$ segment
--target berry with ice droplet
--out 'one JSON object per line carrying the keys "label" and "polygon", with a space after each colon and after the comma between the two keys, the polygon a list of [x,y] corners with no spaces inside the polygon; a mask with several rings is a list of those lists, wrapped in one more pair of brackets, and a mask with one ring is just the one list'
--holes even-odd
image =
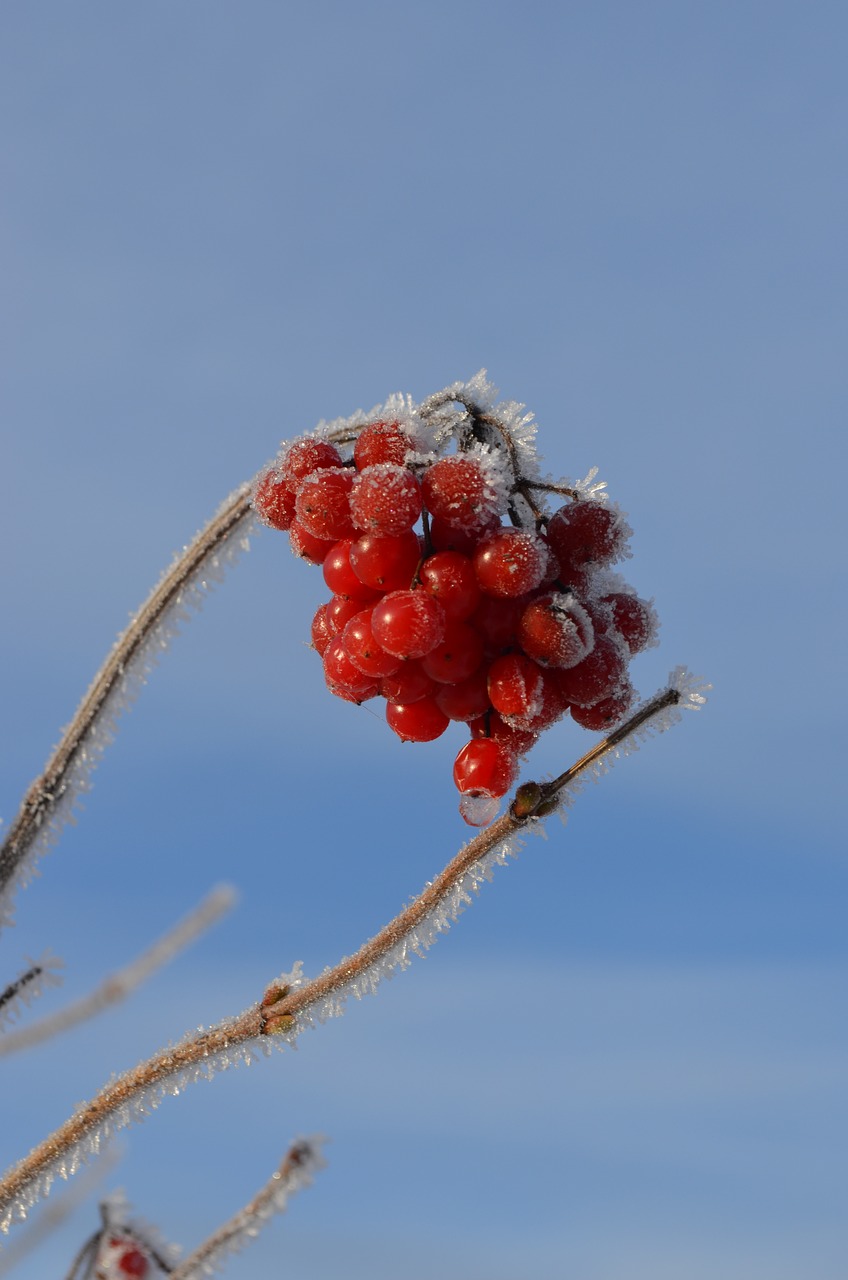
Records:
{"label": "berry with ice droplet", "polygon": [[503,742],[490,738],[472,738],[459,752],[455,760],[453,773],[456,786],[461,793],[481,794],[496,798],[503,796],[517,778],[518,768],[516,759]]}

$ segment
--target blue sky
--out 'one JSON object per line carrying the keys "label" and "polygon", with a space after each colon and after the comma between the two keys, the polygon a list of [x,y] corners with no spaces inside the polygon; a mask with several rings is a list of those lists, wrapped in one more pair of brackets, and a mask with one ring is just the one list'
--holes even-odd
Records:
{"label": "blue sky", "polygon": [[[153,3],[132,10],[99,4],[8,6],[0,16],[0,247],[2,351],[0,811],[8,820],[113,639],[172,555],[284,438],[402,390],[418,398],[479,370],[536,413],[547,466],[574,477],[596,464],[636,530],[627,575],[662,616],[661,646],[633,664],[646,695],[681,661],[714,682],[711,706],[621,765],[505,872],[426,961],[284,1057],[195,1089],[130,1134],[115,1182],[166,1235],[190,1245],[251,1195],[296,1132],[330,1133],[328,1172],[227,1274],[247,1279],[272,1274],[483,1278],[844,1276],[847,1119],[844,764],[844,538],[837,524],[844,466],[846,301],[845,8],[829,3],[363,4]],[[0,1071],[10,1105],[0,1141],[5,1166],[107,1077],[188,1028],[240,1010],[298,957],[313,974],[374,932],[466,839],[450,786],[451,743],[400,748],[378,717],[330,699],[304,640],[324,584],[268,532],[170,650],[99,770],[84,812],[19,903],[17,927],[2,938],[3,971],[49,945],[67,961],[66,994],[79,994],[136,952],[221,878],[239,884],[239,911],[123,1010]],[[84,1209],[15,1274],[60,1274],[94,1220]],[[534,773],[561,768],[587,746],[573,728],[549,733],[531,760]]]}

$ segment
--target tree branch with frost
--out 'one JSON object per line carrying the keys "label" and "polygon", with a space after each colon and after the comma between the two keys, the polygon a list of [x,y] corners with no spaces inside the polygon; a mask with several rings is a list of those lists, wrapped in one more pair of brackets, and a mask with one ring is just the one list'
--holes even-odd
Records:
{"label": "tree branch with frost", "polygon": [[216,514],[174,561],[111,650],[40,775],[30,786],[0,848],[0,923],[10,920],[10,898],[16,887],[23,883],[39,854],[45,851],[71,816],[80,793],[86,789],[88,776],[113,736],[114,722],[136,693],[177,627],[197,608],[212,585],[219,580],[226,565],[240,549],[246,549],[248,532],[254,523],[250,484],[243,484],[224,503]]}
{"label": "tree branch with frost", "polygon": [[568,804],[586,777],[599,776],[613,760],[637,748],[640,738],[665,730],[679,719],[681,710],[696,710],[705,702],[705,688],[678,667],[666,686],[570,768],[550,782],[521,786],[506,813],[467,844],[406,908],[358,951],[309,982],[303,979],[298,968],[269,985],[260,1004],[198,1035],[192,1035],[112,1081],[0,1180],[0,1231],[7,1232],[12,1222],[25,1218],[30,1207],[48,1191],[56,1177],[68,1177],[112,1135],[156,1107],[167,1093],[178,1094],[189,1083],[238,1064],[252,1061],[258,1049],[267,1053],[273,1044],[293,1045],[303,1030],[342,1013],[347,997],[373,994],[382,979],[395,970],[408,968],[414,954],[421,955],[452,925],[497,865],[518,853],[522,833],[533,829],[558,806]]}
{"label": "tree branch with frost", "polygon": [[[128,965],[110,975],[89,994],[55,1013],[19,1030],[7,1034],[0,1038],[0,1057],[32,1047],[85,1021],[124,999],[155,972],[170,961],[183,949],[192,943],[233,908],[238,895],[232,886],[222,885],[214,889],[186,916]],[[0,1013],[4,998],[0,997]]]}
{"label": "tree branch with frost", "polygon": [[238,1251],[255,1238],[274,1215],[284,1213],[292,1196],[312,1184],[314,1173],[326,1166],[321,1151],[322,1139],[313,1137],[294,1142],[276,1171],[249,1203],[211,1235],[171,1271],[171,1280],[192,1280],[201,1275],[208,1275],[222,1263],[227,1255]]}

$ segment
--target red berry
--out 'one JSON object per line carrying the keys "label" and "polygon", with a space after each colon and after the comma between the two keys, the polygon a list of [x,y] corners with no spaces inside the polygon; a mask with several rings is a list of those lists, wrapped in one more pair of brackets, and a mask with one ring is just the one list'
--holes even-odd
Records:
{"label": "red berry", "polygon": [[602,597],[601,603],[610,607],[612,612],[612,623],[617,633],[624,639],[632,655],[640,652],[648,646],[653,637],[656,625],[654,612],[650,605],[636,596],[620,592],[616,592]]}
{"label": "red berry", "polygon": [[374,679],[362,672],[351,660],[343,644],[342,636],[337,634],[330,641],[323,655],[324,672],[327,685],[335,692],[339,687],[346,692],[363,697],[374,685]]}
{"label": "red berry", "polygon": [[495,659],[489,668],[488,681],[489,695],[492,707],[504,717],[525,720],[531,719],[541,711],[544,685],[543,673],[540,667],[528,657],[519,653],[511,653]]}
{"label": "red berry", "polygon": [[517,778],[518,770],[516,758],[503,743],[493,738],[472,738],[459,752],[455,761],[453,774],[455,783],[461,793],[484,795],[496,798],[503,796]]}
{"label": "red berry", "polygon": [[388,536],[397,536],[414,526],[422,511],[421,485],[415,475],[405,467],[389,462],[368,466],[355,477],[350,499],[350,511],[354,524],[360,529]]}
{"label": "red berry", "polygon": [[557,682],[560,690],[568,702],[574,706],[586,707],[613,696],[621,686],[625,676],[626,664],[622,644],[605,635],[597,635],[592,652],[577,665],[556,673]]}
{"label": "red berry", "polygon": [[493,516],[500,515],[494,493],[478,460],[465,455],[453,455],[436,461],[427,471],[422,480],[424,503],[431,515],[457,528],[480,532]]}
{"label": "red berry", "polygon": [[326,603],[319,606],[313,618],[311,626],[311,640],[313,646],[319,654],[323,655],[334,633],[330,626],[327,614],[328,605]]}
{"label": "red berry", "polygon": [[541,543],[533,533],[517,528],[505,528],[485,539],[475,552],[473,562],[476,577],[481,590],[490,596],[512,598],[523,595],[537,588],[542,580],[547,563],[547,555]]}
{"label": "red berry", "polygon": [[523,610],[517,630],[517,640],[524,652],[543,665],[562,668],[572,667],[584,659],[591,650],[594,640],[594,633],[589,613],[578,602],[572,594],[561,594],[548,592],[530,601]]}
{"label": "red berry", "polygon": [[346,596],[359,601],[376,601],[380,594],[379,590],[365,585],[354,571],[350,562],[351,539],[342,539],[336,543],[323,560],[322,569],[325,581],[333,594]]}
{"label": "red berry", "polygon": [[427,696],[434,696],[441,687],[427,675],[419,661],[402,662],[397,671],[381,680],[380,691],[387,701],[397,704],[406,703],[413,703]]}
{"label": "red berry", "polygon": [[521,616],[526,604],[526,599],[498,599],[491,596],[483,595],[478,606],[470,620],[471,624],[480,632],[486,645],[493,650],[504,649],[514,644]]}
{"label": "red berry", "polygon": [[444,732],[449,723],[449,719],[441,710],[432,697],[426,697],[409,704],[387,703],[386,718],[389,725],[403,741],[423,742],[435,740]]}
{"label": "red berry", "polygon": [[404,465],[407,453],[415,446],[398,421],[389,422],[379,421],[364,427],[358,436],[354,449],[354,459],[357,469],[361,471],[370,466],[388,462]]}
{"label": "red berry", "polygon": [[628,684],[624,689],[619,691],[613,696],[598,702],[589,707],[572,707],[571,718],[579,725],[592,731],[606,731],[612,728],[622,720],[631,706],[634,696],[634,690]]}
{"label": "red berry", "polygon": [[438,683],[452,684],[466,679],[478,669],[483,657],[483,642],[478,632],[467,624],[459,621],[446,621],[443,639],[421,659],[423,668]]}
{"label": "red berry", "polygon": [[338,450],[329,442],[307,437],[292,443],[285,453],[281,462],[280,471],[287,480],[297,482],[319,469],[341,466],[343,460]]}
{"label": "red berry", "polygon": [[317,538],[336,540],[356,536],[350,513],[350,494],[353,483],[353,474],[347,467],[322,468],[306,477],[299,486],[296,499],[296,516],[301,526]]}
{"label": "red berry", "polygon": [[289,529],[295,516],[295,492],[278,471],[271,469],[262,476],[256,485],[253,497],[254,508],[262,521],[269,526],[284,531]]}
{"label": "red berry", "polygon": [[326,604],[326,614],[327,624],[332,636],[341,633],[347,624],[362,608],[362,603],[347,596],[335,596]]}
{"label": "red berry", "polygon": [[621,515],[613,508],[600,502],[580,500],[560,508],[548,522],[547,537],[561,565],[561,574],[568,575],[570,565],[577,569],[590,564],[606,564],[620,558],[624,550],[629,530]]}
{"label": "red berry", "polygon": [[371,624],[372,608],[357,613],[346,625],[342,634],[342,641],[346,652],[356,667],[372,679],[391,675],[402,664],[400,659],[387,653],[375,640]]}
{"label": "red berry", "polygon": [[471,558],[454,551],[442,551],[430,556],[423,563],[419,572],[420,585],[442,603],[447,619],[465,621],[473,614],[481,598]]}
{"label": "red berry", "polygon": [[402,659],[420,658],[429,653],[443,639],[445,628],[444,612],[439,602],[422,590],[407,590],[390,592],[374,607],[371,623],[375,639],[388,652]]}
{"label": "red berry", "polygon": [[436,552],[454,551],[467,556],[472,556],[481,538],[493,533],[501,527],[499,515],[493,514],[486,521],[481,528],[466,530],[439,517],[432,517],[430,521],[430,542]]}
{"label": "red berry", "polygon": [[487,670],[481,668],[468,678],[458,683],[440,685],[435,696],[438,706],[452,720],[463,722],[470,722],[479,718],[490,708],[488,688]]}
{"label": "red berry", "polygon": [[336,540],[329,540],[316,537],[295,520],[289,528],[289,535],[290,547],[294,554],[312,564],[321,565],[327,555],[333,548]]}
{"label": "red berry", "polygon": [[496,711],[492,711],[469,723],[473,737],[491,737],[503,742],[506,747],[517,757],[527,754],[535,744],[538,738],[538,733],[529,730],[521,729],[506,723]]}
{"label": "red berry", "polygon": [[421,551],[418,537],[412,529],[396,537],[390,537],[373,534],[364,534],[353,543],[350,549],[350,563],[356,574],[364,584],[386,592],[410,588],[421,558]]}

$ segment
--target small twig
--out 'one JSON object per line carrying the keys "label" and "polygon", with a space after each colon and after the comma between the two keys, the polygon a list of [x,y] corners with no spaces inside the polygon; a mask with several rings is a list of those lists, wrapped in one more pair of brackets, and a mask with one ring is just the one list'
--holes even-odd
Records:
{"label": "small twig", "polygon": [[208,1274],[227,1252],[235,1252],[256,1235],[274,1214],[285,1212],[291,1196],[311,1184],[313,1173],[325,1166],[320,1149],[320,1140],[313,1138],[296,1141],[290,1148],[281,1164],[269,1180],[249,1203],[211,1235],[171,1271],[171,1280],[190,1280],[198,1274]]}
{"label": "small twig", "polygon": [[7,1020],[15,1017],[21,1004],[28,1004],[39,996],[46,985],[60,985],[61,979],[54,970],[62,967],[62,961],[47,953],[37,961],[29,963],[27,968],[22,972],[0,993],[0,1030],[4,1033],[0,1040],[0,1055],[6,1042],[14,1037],[15,1033],[5,1033],[4,1027]]}
{"label": "small twig", "polygon": [[86,996],[53,1014],[17,1031],[4,1035],[0,1040],[0,1057],[34,1046],[96,1015],[108,1007],[124,1000],[133,990],[214,924],[233,907],[238,895],[231,886],[222,885],[211,891],[192,911],[132,962],[108,977]]}
{"label": "small twig", "polygon": [[[75,1185],[44,1207],[31,1227],[0,1252],[0,1276],[8,1274],[48,1236],[60,1226],[93,1192],[94,1187],[108,1176],[120,1160],[121,1154],[118,1148],[112,1148],[103,1155],[96,1164],[83,1173]],[[97,1237],[95,1233],[78,1252],[68,1276],[73,1276],[75,1268],[79,1266],[86,1249],[92,1247]]]}
{"label": "small twig", "polygon": [[0,848],[0,899],[21,877],[22,866],[35,841],[55,823],[60,805],[68,818],[75,796],[74,774],[78,771],[84,776],[110,738],[99,722],[112,695],[124,691],[130,670],[145,654],[145,647],[173,608],[180,609],[191,597],[192,588],[207,589],[209,568],[224,545],[252,522],[251,487],[246,483],[236,491],[170,567],[114,646],[94,680],[40,776],[30,786]]}

